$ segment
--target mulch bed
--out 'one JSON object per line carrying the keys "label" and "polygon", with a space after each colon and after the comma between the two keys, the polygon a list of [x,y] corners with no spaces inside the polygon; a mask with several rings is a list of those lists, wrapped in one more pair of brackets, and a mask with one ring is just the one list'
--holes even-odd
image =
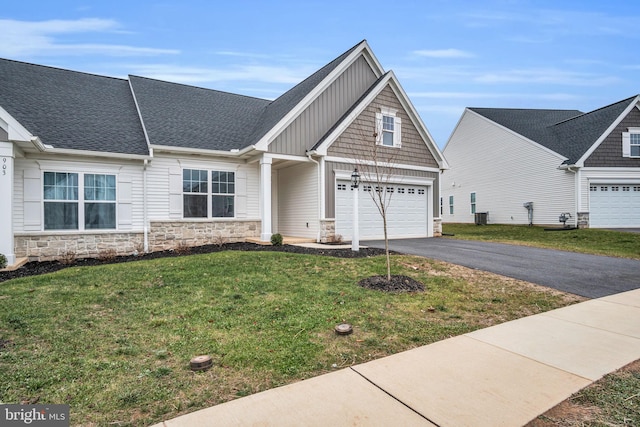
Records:
{"label": "mulch bed", "polygon": [[312,248],[290,245],[275,246],[250,243],[230,243],[221,245],[207,245],[189,248],[188,252],[184,250],[178,251],[173,250],[153,252],[148,254],[112,257],[107,259],[95,258],[81,258],[69,263],[64,263],[57,261],[29,262],[17,270],[11,271],[0,271],[0,282],[16,278],[32,276],[54,272],[65,268],[77,266],[90,266],[160,258],[209,253],[229,250],[252,251],[274,251],[292,253],[350,258],[367,257],[384,255],[384,249],[372,248],[362,248],[357,253],[350,249],[318,248]]}
{"label": "mulch bed", "polygon": [[387,292],[422,292],[425,290],[425,286],[421,283],[410,277],[402,275],[392,275],[390,282],[386,276],[374,276],[364,279],[359,282],[359,285],[365,288]]}

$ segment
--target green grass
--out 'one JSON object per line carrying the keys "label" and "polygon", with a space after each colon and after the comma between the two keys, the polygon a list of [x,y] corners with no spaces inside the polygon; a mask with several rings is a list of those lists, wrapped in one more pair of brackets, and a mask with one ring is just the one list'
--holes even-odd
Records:
{"label": "green grass", "polygon": [[636,259],[640,259],[640,233],[631,233],[600,229],[582,229],[562,231],[545,231],[543,227],[531,226],[492,225],[480,226],[473,224],[443,224],[443,233],[448,235],[454,234],[448,238],[478,240],[527,245],[555,249],[577,252]]}
{"label": "green grass", "polygon": [[[225,252],[89,267],[73,267],[51,274],[0,283],[0,402],[69,403],[72,425],[145,425],[270,388],[373,359],[505,321],[567,305],[577,300],[562,294],[486,273],[416,257],[394,256],[394,274],[406,274],[426,284],[427,292],[412,294],[389,294],[358,287],[357,280],[386,271],[384,257],[347,259],[268,252]],[[214,358],[214,367],[206,372],[190,372],[189,359],[206,353]],[[352,336],[338,336],[332,331],[336,323],[349,322],[355,327]]]}

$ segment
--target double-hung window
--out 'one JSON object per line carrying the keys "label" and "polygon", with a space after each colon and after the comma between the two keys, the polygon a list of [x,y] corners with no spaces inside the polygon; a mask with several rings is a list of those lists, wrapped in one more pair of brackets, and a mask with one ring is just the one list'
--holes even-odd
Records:
{"label": "double-hung window", "polygon": [[44,172],[43,196],[44,200],[44,230],[116,229],[116,175],[102,174],[55,172]]}
{"label": "double-hung window", "polygon": [[623,157],[627,157],[640,158],[640,128],[628,128],[628,132],[622,132],[623,148],[622,146]]}
{"label": "double-hung window", "polygon": [[401,118],[397,115],[397,111],[389,108],[381,108],[380,112],[376,114],[376,126],[378,137],[377,143],[387,147],[401,147]]}
{"label": "double-hung window", "polygon": [[183,169],[183,214],[185,218],[209,218],[234,217],[235,213],[235,173],[226,171],[214,171],[195,169]]}
{"label": "double-hung window", "polygon": [[449,214],[452,215],[454,214],[454,197],[455,196],[451,195],[449,197]]}

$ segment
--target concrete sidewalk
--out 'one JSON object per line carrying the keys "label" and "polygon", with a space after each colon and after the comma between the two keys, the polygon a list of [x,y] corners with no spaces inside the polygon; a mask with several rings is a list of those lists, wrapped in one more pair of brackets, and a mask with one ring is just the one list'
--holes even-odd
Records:
{"label": "concrete sidewalk", "polygon": [[586,302],[509,322],[303,381],[242,398],[160,423],[157,427],[210,426],[467,426],[522,426],[596,380],[640,358],[640,289]]}

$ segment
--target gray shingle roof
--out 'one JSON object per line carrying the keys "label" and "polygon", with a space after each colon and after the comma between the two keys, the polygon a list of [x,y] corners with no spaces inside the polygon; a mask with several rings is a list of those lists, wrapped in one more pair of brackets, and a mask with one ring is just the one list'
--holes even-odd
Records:
{"label": "gray shingle roof", "polygon": [[148,148],[127,80],[106,77],[3,59],[0,59],[0,105],[26,128],[32,134],[39,137],[43,143],[59,148],[142,155],[148,155]]}
{"label": "gray shingle roof", "polygon": [[[362,41],[273,101],[129,75],[129,81],[7,60],[0,60],[0,104],[33,134],[39,136],[44,143],[60,148],[131,154],[148,154],[142,123],[151,145],[225,151],[244,148],[256,143],[293,109],[355,50],[365,41]],[[139,116],[131,90],[139,107]]]}
{"label": "gray shingle roof", "polygon": [[252,130],[270,101],[207,89],[133,76],[129,76],[141,113],[142,118],[151,144],[155,145],[227,151],[245,147]]}
{"label": "gray shingle roof", "polygon": [[635,96],[585,114],[578,110],[517,109],[491,108],[469,108],[473,111],[567,158],[565,163],[570,164],[575,163],[598,139],[619,116],[635,97]]}

